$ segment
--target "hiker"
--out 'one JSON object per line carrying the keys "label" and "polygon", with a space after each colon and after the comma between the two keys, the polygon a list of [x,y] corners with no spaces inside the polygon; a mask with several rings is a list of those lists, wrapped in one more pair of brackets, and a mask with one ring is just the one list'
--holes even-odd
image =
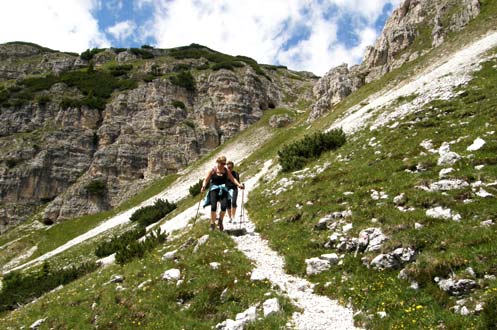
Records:
{"label": "hiker", "polygon": [[234,178],[230,171],[226,167],[226,156],[219,156],[216,161],[216,166],[208,172],[203,182],[201,190],[202,194],[210,181],[210,185],[208,197],[208,201],[204,204],[204,208],[210,201],[211,209],[210,230],[214,230],[215,226],[217,205],[219,201],[221,205],[221,210],[218,224],[219,230],[224,231],[223,220],[227,208],[229,191],[226,185],[230,181],[234,183],[239,189],[244,189],[244,187],[238,180]]}
{"label": "hiker", "polygon": [[[228,182],[227,185],[229,192],[228,200],[227,211],[229,218],[229,222],[231,223],[235,217],[237,206],[236,201],[237,203],[238,188],[236,185],[231,182]],[[234,164],[231,160],[227,162],[227,167],[228,169],[231,173],[234,178],[240,182],[239,176],[238,172],[234,171]]]}

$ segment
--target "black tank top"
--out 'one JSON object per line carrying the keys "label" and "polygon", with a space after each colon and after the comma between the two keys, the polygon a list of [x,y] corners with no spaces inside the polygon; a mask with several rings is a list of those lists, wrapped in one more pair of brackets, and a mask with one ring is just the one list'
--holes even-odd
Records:
{"label": "black tank top", "polygon": [[217,172],[215,168],[213,171],[214,172],[211,177],[211,184],[218,185],[226,184],[229,181],[227,177],[227,171],[225,168],[224,171],[220,176]]}

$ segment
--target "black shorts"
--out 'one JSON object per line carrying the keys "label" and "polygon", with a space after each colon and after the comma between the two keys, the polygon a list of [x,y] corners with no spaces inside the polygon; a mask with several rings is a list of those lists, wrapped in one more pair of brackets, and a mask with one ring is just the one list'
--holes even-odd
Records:
{"label": "black shorts", "polygon": [[212,213],[217,211],[217,203],[219,202],[221,205],[221,211],[224,212],[226,211],[228,203],[228,196],[229,194],[224,190],[221,191],[221,194],[219,194],[219,189],[214,189],[216,190],[212,190],[209,192],[210,196],[211,209]]}

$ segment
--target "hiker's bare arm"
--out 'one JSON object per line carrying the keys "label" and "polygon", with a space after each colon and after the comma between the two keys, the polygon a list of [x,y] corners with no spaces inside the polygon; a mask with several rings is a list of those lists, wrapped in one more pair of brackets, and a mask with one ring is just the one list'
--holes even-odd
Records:
{"label": "hiker's bare arm", "polygon": [[212,170],[209,170],[209,171],[206,176],[202,184],[201,192],[203,193],[205,191],[207,184],[209,181],[212,175]]}
{"label": "hiker's bare arm", "polygon": [[236,185],[241,189],[244,189],[244,185],[240,184],[240,182],[235,178],[234,177],[230,171],[228,169],[227,173],[228,175],[228,179]]}

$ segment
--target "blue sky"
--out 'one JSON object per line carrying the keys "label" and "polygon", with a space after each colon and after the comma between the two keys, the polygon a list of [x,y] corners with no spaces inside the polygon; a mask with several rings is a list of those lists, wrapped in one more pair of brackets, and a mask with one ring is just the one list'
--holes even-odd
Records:
{"label": "blue sky", "polygon": [[165,48],[198,43],[228,54],[249,56],[263,63],[287,65],[290,69],[311,71],[319,75],[326,73],[329,69],[342,63],[355,64],[360,62],[367,46],[373,44],[393,9],[399,4],[399,0],[198,0],[17,0],[1,2],[0,7],[0,43],[18,40],[32,42],[55,49],[80,53],[88,48],[99,47],[139,47],[145,44]]}

